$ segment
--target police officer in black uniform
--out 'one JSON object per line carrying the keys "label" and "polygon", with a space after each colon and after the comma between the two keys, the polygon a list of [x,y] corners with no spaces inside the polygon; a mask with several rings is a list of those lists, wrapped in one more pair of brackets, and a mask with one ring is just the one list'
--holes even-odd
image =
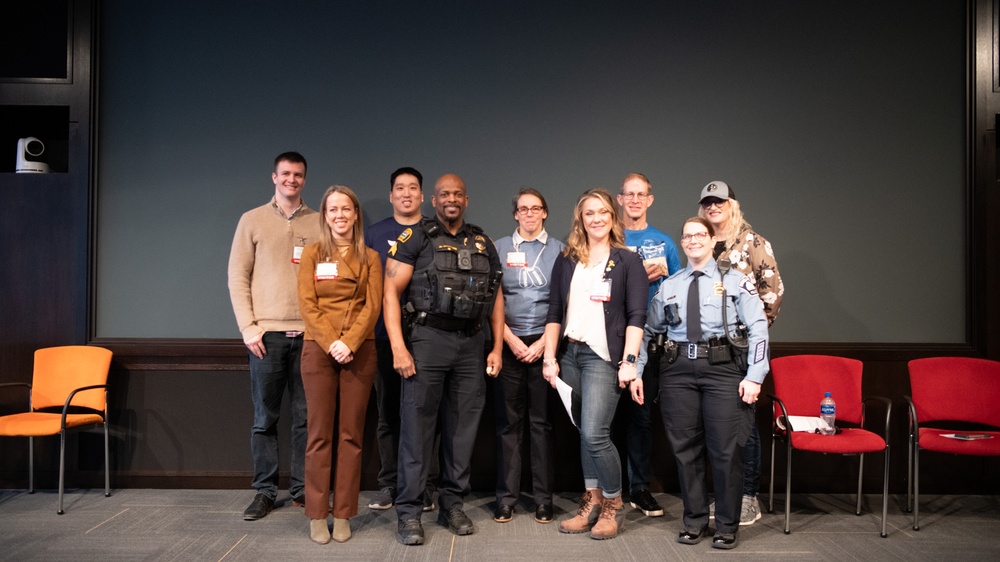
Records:
{"label": "police officer in black uniform", "polygon": [[[486,383],[483,374],[496,378],[501,368],[502,337],[495,337],[484,365],[485,336],[482,328],[488,321],[492,334],[503,334],[504,312],[500,281],[501,265],[492,241],[478,227],[464,222],[463,215],[468,203],[464,182],[457,175],[447,174],[436,181],[432,203],[436,216],[403,231],[386,261],[383,313],[397,371],[403,377],[400,410],[401,421],[396,504],[399,540],[405,545],[420,545],[425,541],[420,519],[423,507],[422,497],[430,465],[435,428],[440,419],[440,447],[439,522],[460,536],[474,533],[473,523],[463,512],[463,498],[470,490],[471,455],[485,399]],[[409,288],[409,301],[401,309],[399,296]]]}

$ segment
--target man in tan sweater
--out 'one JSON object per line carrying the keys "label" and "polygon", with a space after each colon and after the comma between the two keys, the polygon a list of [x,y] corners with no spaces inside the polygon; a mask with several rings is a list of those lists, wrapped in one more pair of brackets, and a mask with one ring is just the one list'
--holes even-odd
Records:
{"label": "man in tan sweater", "polygon": [[300,371],[300,359],[304,326],[297,302],[297,278],[298,262],[304,247],[318,241],[320,236],[321,217],[302,202],[301,192],[305,184],[307,164],[303,156],[295,152],[285,152],[276,157],[272,177],[276,192],[270,202],[244,213],[238,224],[231,250],[228,271],[228,286],[237,323],[248,351],[254,417],[250,445],[254,465],[252,486],[257,493],[243,515],[245,520],[256,520],[264,517],[273,509],[277,493],[279,468],[277,426],[284,390],[288,390],[292,420],[291,428],[290,493],[294,505],[304,505],[304,457],[307,434],[306,402]]}

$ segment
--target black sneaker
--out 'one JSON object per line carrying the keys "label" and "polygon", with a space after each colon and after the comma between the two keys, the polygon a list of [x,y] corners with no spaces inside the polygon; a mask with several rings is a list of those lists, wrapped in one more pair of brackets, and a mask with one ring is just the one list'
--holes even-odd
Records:
{"label": "black sneaker", "polygon": [[407,545],[423,545],[425,538],[423,528],[420,519],[408,519],[398,521],[397,531],[398,537],[402,544]]}
{"label": "black sneaker", "polygon": [[473,522],[467,516],[461,507],[456,506],[446,511],[442,509],[439,514],[438,519],[439,524],[448,527],[451,531],[460,536],[473,534],[475,530]]}
{"label": "black sneaker", "polygon": [[718,533],[713,537],[712,546],[713,548],[729,550],[730,549],[734,549],[738,544],[738,535],[735,533]]}
{"label": "black sneaker", "polygon": [[635,508],[643,512],[646,516],[655,517],[664,516],[664,509],[656,502],[649,490],[645,489],[636,492],[631,495],[630,505]]}
{"label": "black sneaker", "polygon": [[266,516],[274,507],[274,500],[261,493],[257,493],[251,503],[246,509],[243,514],[244,520],[259,520]]}
{"label": "black sneaker", "polygon": [[396,495],[396,489],[390,486],[385,486],[372,498],[368,505],[368,508],[376,510],[386,510],[393,507]]}

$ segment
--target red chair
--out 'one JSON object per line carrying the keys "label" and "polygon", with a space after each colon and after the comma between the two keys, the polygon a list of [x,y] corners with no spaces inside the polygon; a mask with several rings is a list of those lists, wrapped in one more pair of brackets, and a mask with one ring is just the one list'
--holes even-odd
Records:
{"label": "red chair", "polygon": [[[779,440],[786,443],[785,533],[789,535],[792,454],[793,450],[830,454],[859,455],[858,490],[856,514],[860,516],[864,453],[884,452],[884,462],[881,537],[887,537],[886,526],[888,497],[889,453],[888,437],[891,402],[883,397],[862,398],[862,362],[854,359],[817,355],[800,355],[773,359],[770,363],[775,391],[773,410],[774,421],[772,435],[775,445]],[[840,431],[836,436],[794,431],[790,423],[783,422],[787,430],[780,429],[777,424],[778,417],[801,416],[818,417],[820,404],[825,392],[830,392],[836,403],[836,422]],[[865,424],[865,404],[871,401],[883,402],[886,410],[884,433],[880,435],[862,428]],[[771,478],[769,490],[769,511],[773,511],[775,460],[776,444],[771,451]]]}
{"label": "red chair", "polygon": [[85,429],[95,426],[102,427],[104,432],[105,496],[110,496],[109,475],[109,445],[107,407],[107,380],[112,354],[111,350],[89,346],[64,346],[39,349],[35,351],[32,383],[5,383],[0,386],[24,386],[30,390],[28,412],[0,416],[0,436],[27,436],[29,447],[29,494],[34,492],[34,478],[33,438],[37,436],[60,435],[58,515],[64,513],[63,507],[66,433],[70,429]]}
{"label": "red chair", "polygon": [[[1000,456],[1000,406],[1000,362],[966,357],[937,357],[913,360],[908,363],[912,396],[908,396],[910,437],[909,444],[907,506],[913,513],[913,530],[919,530],[919,458],[921,450],[960,455]],[[927,426],[932,425],[941,426],[942,422],[962,422],[988,428],[984,431],[959,431]],[[964,440],[944,435],[971,435],[989,436],[981,439]]]}

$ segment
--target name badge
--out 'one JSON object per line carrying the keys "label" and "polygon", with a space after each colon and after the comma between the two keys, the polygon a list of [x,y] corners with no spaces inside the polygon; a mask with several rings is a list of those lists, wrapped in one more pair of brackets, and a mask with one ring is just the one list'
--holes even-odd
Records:
{"label": "name badge", "polygon": [[517,252],[513,251],[507,253],[506,263],[508,267],[526,267],[526,254],[523,252]]}
{"label": "name badge", "polygon": [[323,280],[334,280],[338,278],[338,262],[324,262],[317,264],[314,278],[316,281]]}
{"label": "name badge", "polygon": [[295,245],[293,249],[293,256],[290,262],[294,264],[299,264],[304,248],[304,246]]}
{"label": "name badge", "polygon": [[590,294],[590,300],[606,302],[611,300],[611,279],[602,279],[598,281],[595,281],[591,287]]}

